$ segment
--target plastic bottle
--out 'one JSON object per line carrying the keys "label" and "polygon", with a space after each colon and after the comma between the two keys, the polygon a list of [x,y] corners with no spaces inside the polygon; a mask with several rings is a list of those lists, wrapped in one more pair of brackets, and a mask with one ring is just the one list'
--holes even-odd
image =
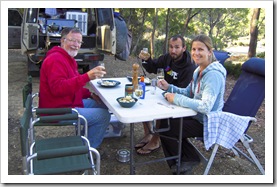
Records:
{"label": "plastic bottle", "polygon": [[133,74],[132,79],[133,89],[135,90],[137,88],[138,84],[138,74],[139,64],[135,63],[135,65],[134,63],[132,67],[133,69]]}
{"label": "plastic bottle", "polygon": [[144,76],[141,76],[139,84],[142,86],[143,92],[142,97],[141,95],[140,99],[144,99],[145,97],[145,87]]}

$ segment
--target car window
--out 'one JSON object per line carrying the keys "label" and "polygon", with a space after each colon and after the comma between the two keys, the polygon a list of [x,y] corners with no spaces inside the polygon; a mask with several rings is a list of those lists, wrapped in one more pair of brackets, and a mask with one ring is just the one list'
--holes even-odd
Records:
{"label": "car window", "polygon": [[22,18],[20,14],[17,10],[8,10],[8,26],[21,26],[22,20]]}
{"label": "car window", "polygon": [[26,22],[29,23],[37,23],[37,21],[38,9],[36,8],[29,8],[28,10]]}
{"label": "car window", "polygon": [[111,10],[108,8],[99,8],[97,9],[98,15],[98,26],[108,25],[111,26],[111,30],[113,30],[113,20],[111,19],[113,16]]}

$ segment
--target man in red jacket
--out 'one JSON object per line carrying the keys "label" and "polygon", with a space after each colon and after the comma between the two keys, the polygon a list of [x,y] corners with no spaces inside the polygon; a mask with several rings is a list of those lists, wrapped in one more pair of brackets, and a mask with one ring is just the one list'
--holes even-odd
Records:
{"label": "man in red jacket", "polygon": [[65,107],[76,108],[80,114],[86,118],[88,122],[88,138],[92,147],[98,148],[102,141],[105,133],[110,121],[110,114],[106,106],[102,103],[98,97],[90,93],[88,89],[84,87],[88,81],[101,77],[106,73],[104,67],[98,66],[83,74],[79,74],[78,70],[78,66],[74,58],[77,54],[82,42],[82,32],[77,28],[65,28],[61,34],[61,46],[56,46],[49,50],[40,70],[40,88],[39,107],[44,108],[61,108]]}

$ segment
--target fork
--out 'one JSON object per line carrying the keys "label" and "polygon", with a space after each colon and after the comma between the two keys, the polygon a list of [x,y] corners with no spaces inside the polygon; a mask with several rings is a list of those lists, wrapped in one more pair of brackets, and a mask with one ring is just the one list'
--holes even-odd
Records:
{"label": "fork", "polygon": [[156,103],[163,106],[173,109],[175,108],[173,106],[164,104],[160,102]]}

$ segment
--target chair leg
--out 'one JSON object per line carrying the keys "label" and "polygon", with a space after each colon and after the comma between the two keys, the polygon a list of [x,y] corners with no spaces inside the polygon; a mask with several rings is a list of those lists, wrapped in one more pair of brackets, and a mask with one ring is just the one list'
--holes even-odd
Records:
{"label": "chair leg", "polygon": [[232,149],[231,147],[231,149],[235,155],[235,156],[239,157],[239,153],[238,152],[235,148],[234,146]]}
{"label": "chair leg", "polygon": [[23,175],[28,175],[28,168],[27,159],[25,155],[22,159],[23,166],[22,164],[23,168],[22,166],[23,170],[22,168]]}
{"label": "chair leg", "polygon": [[211,155],[210,157],[207,165],[204,172],[204,175],[208,175],[208,173],[210,169],[213,162],[215,156],[217,152],[219,145],[217,144],[215,144]]}
{"label": "chair leg", "polygon": [[[91,153],[92,151],[96,157],[96,164],[93,165],[96,165],[96,175],[100,175],[100,155],[98,151],[94,148],[90,147],[89,149]],[[90,155],[92,159],[91,159],[93,163],[93,158],[90,152]]]}
{"label": "chair leg", "polygon": [[235,146],[231,149],[235,150],[235,151],[243,156],[249,161],[254,164],[255,164],[254,160],[251,158],[241,150],[237,147]]}
{"label": "chair leg", "polygon": [[208,160],[201,152],[192,142],[189,137],[188,140],[194,148],[196,151],[201,161],[202,162],[206,165],[208,162]]}
{"label": "chair leg", "polygon": [[[264,176],[265,174],[265,172],[262,166],[258,160],[250,147],[250,146],[247,140],[244,139],[244,136],[241,137],[241,142],[242,142],[244,146],[247,150],[253,160],[251,161],[255,163],[257,167]],[[245,156],[244,154],[241,155]]]}

